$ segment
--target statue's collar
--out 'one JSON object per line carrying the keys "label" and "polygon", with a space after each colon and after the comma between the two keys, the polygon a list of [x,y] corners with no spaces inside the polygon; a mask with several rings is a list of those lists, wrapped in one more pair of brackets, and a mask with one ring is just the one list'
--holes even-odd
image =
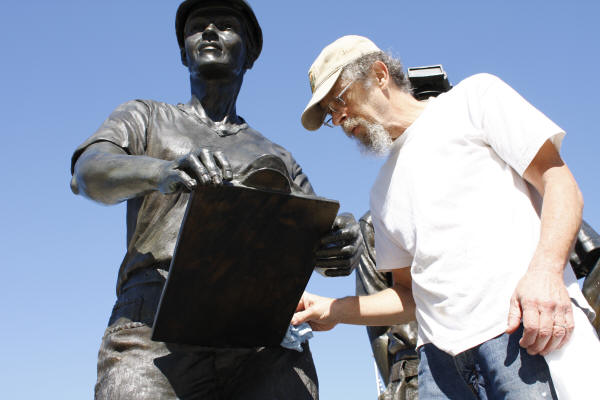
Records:
{"label": "statue's collar", "polygon": [[236,117],[238,121],[232,123],[227,117],[222,121],[212,121],[203,111],[202,105],[194,95],[186,104],[179,104],[179,108],[187,114],[191,116],[201,123],[206,126],[220,136],[223,137],[237,134],[239,132],[248,128],[248,125],[244,119],[238,115]]}

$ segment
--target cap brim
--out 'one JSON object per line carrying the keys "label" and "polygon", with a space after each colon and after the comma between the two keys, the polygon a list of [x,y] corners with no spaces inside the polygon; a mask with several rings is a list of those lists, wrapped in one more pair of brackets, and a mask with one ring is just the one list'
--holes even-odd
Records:
{"label": "cap brim", "polygon": [[313,94],[308,104],[302,114],[301,119],[302,124],[307,130],[314,131],[320,128],[323,123],[326,113],[320,106],[319,103],[329,92],[334,86],[342,72],[342,68],[340,68],[318,86],[316,90]]}

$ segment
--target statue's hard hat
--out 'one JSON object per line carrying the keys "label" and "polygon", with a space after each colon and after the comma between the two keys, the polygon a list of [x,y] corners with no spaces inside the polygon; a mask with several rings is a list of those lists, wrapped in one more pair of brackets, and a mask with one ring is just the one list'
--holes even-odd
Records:
{"label": "statue's hard hat", "polygon": [[175,25],[177,40],[180,48],[184,48],[185,44],[184,30],[187,19],[190,13],[196,8],[201,7],[229,8],[236,11],[245,19],[245,31],[247,42],[248,62],[248,68],[250,68],[259,55],[262,49],[262,30],[250,5],[245,0],[185,0],[179,6],[176,15]]}
{"label": "statue's hard hat", "polygon": [[308,73],[312,96],[301,117],[302,124],[308,130],[317,130],[323,123],[326,113],[318,104],[330,91],[340,76],[345,66],[350,64],[365,55],[381,51],[373,42],[365,37],[353,35],[348,35],[338,39],[324,48],[311,66]]}

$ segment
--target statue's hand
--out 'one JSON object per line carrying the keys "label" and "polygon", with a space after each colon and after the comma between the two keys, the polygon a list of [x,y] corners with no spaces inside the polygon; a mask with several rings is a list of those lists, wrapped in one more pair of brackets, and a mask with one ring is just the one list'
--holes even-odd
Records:
{"label": "statue's hand", "polygon": [[230,181],[233,176],[229,162],[221,151],[213,151],[203,148],[196,152],[190,153],[173,161],[167,162],[160,168],[157,186],[159,191],[164,194],[168,194],[183,190],[191,191],[196,188],[198,184],[203,185],[213,184],[218,185],[222,184],[223,180]]}
{"label": "statue's hand", "polygon": [[329,233],[322,238],[320,246],[317,250],[316,255],[316,267],[318,272],[325,276],[346,276],[352,273],[358,264],[359,260],[364,248],[363,241],[359,225],[352,214],[348,213],[343,213],[337,216]]}

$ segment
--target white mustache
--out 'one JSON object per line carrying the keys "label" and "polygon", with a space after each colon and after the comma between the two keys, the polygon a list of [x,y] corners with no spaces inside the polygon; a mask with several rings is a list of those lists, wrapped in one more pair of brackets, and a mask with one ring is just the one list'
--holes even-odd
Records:
{"label": "white mustache", "polygon": [[[358,141],[362,151],[378,155],[385,155],[389,150],[392,144],[392,140],[389,134],[382,125],[370,122],[361,117],[357,117],[353,118],[349,118],[343,121],[342,127],[347,136]],[[367,134],[357,137],[352,134],[352,130],[359,126],[359,125],[365,128]]]}

